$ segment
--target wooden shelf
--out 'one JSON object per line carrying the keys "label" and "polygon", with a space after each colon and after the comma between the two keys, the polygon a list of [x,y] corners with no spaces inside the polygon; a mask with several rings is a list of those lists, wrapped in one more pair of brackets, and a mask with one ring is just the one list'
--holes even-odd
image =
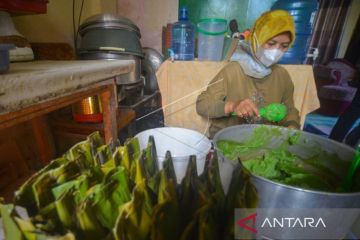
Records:
{"label": "wooden shelf", "polygon": [[[74,121],[70,113],[65,113],[57,112],[52,114],[49,120],[56,146],[57,155],[61,155],[67,151],[71,147],[75,144],[86,139],[87,136],[96,131],[99,131],[102,136],[104,136],[104,123],[79,123]],[[132,123],[134,122],[135,116],[135,111],[130,109],[126,110],[122,109],[118,111],[117,118],[117,131],[120,133],[121,130],[127,127],[129,127],[127,131],[133,127]]]}
{"label": "wooden shelf", "polygon": [[19,189],[20,186],[29,179],[32,175],[36,173],[35,171],[30,171],[32,172],[28,172],[26,175],[22,176],[11,182],[12,183],[5,186],[7,187],[1,188],[0,189],[0,196],[4,198],[6,204],[7,203],[12,203],[14,199],[14,192]]}
{"label": "wooden shelf", "polygon": [[[61,116],[58,114],[52,116],[50,122],[53,131],[58,132],[65,132],[82,135],[88,135],[95,131],[99,131],[101,135],[105,136],[104,135],[104,127],[103,123],[81,123],[75,122],[70,114]],[[126,109],[124,110],[119,110],[117,116],[117,129],[120,130],[129,125],[135,118],[135,110]]]}
{"label": "wooden shelf", "polygon": [[47,6],[48,0],[4,0],[0,1],[0,10],[3,10],[15,15],[28,14],[43,14],[47,12]]}
{"label": "wooden shelf", "polygon": [[0,129],[4,129],[27,121],[31,121],[34,137],[34,141],[39,152],[40,160],[43,165],[47,164],[55,156],[49,134],[50,130],[47,125],[46,114],[71,105],[85,98],[97,95],[100,97],[103,113],[103,127],[105,142],[108,143],[118,138],[118,124],[117,120],[118,103],[117,99],[115,78],[120,75],[129,73],[133,71],[134,62],[125,60],[114,60],[110,62],[105,60],[87,60],[85,61],[75,60],[73,61],[37,61],[22,63],[13,63],[10,68],[9,72],[1,76],[0,87],[1,92],[0,97],[1,106],[0,111]]}

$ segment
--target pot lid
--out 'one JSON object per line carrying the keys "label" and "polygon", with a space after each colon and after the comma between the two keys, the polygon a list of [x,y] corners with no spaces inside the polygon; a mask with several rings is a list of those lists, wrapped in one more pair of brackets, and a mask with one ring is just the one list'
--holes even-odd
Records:
{"label": "pot lid", "polygon": [[129,19],[118,15],[107,13],[103,14],[100,14],[94,15],[88,18],[80,25],[79,29],[79,33],[85,32],[90,29],[93,28],[106,28],[125,29],[136,32],[139,37],[140,37],[140,30],[136,25],[136,24]]}

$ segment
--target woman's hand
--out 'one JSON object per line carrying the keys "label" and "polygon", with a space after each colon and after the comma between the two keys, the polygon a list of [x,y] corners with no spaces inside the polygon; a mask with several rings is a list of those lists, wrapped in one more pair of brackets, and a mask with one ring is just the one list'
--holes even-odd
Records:
{"label": "woman's hand", "polygon": [[244,118],[244,117],[253,116],[259,116],[259,112],[257,107],[254,102],[250,99],[246,99],[241,101],[235,102],[230,101],[225,103],[224,111],[227,116],[233,112],[237,114],[237,116]]}

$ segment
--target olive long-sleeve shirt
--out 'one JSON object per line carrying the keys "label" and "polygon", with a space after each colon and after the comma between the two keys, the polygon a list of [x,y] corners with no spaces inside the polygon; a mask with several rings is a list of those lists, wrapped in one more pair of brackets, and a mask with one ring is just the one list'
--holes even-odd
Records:
{"label": "olive long-sleeve shirt", "polygon": [[196,109],[198,114],[206,118],[210,118],[211,122],[209,132],[212,139],[216,132],[223,128],[239,124],[245,123],[245,120],[236,116],[226,116],[224,110],[225,102],[230,101],[238,101],[251,98],[254,92],[259,92],[263,97],[265,106],[271,103],[282,103],[286,105],[287,109],[287,117],[281,121],[278,125],[287,126],[292,125],[300,128],[300,119],[298,110],[294,106],[293,98],[294,86],[288,73],[285,69],[278,65],[272,66],[272,73],[264,78],[260,79],[251,77],[245,74],[238,62],[230,62],[212,79],[205,91],[198,96],[196,104]]}

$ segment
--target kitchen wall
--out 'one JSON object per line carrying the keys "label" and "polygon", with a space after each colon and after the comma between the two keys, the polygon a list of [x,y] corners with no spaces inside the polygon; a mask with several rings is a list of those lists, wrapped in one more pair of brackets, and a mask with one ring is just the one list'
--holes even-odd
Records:
{"label": "kitchen wall", "polygon": [[[92,15],[104,12],[117,13],[130,19],[140,28],[142,36],[141,41],[143,47],[152,47],[161,52],[162,38],[162,27],[169,23],[177,21],[177,11],[180,0],[89,0],[85,0],[82,18],[83,20]],[[13,17],[15,25],[20,32],[32,42],[66,42],[73,45],[73,33],[72,6],[73,0],[49,0],[48,9],[47,14],[31,15],[19,16]],[[346,22],[341,41],[337,54],[338,57],[343,57],[347,46],[350,40],[359,12],[359,0],[353,0]],[[77,22],[79,10],[80,10],[81,0],[75,0],[76,23]],[[269,2],[274,0],[267,0]]]}
{"label": "kitchen wall", "polygon": [[[141,41],[143,47],[152,47],[161,52],[162,40],[162,27],[169,22],[175,22],[177,19],[178,0],[169,0],[165,1],[161,0],[85,0],[81,19],[84,20],[88,17],[95,14],[107,12],[116,14],[117,13],[130,19],[140,28],[142,36]],[[73,46],[73,21],[72,12],[73,0],[49,0],[48,9],[47,14],[19,16],[14,16],[13,19],[18,31],[28,38],[30,42],[67,42]],[[75,0],[76,24],[77,22],[81,4],[81,0]]]}
{"label": "kitchen wall", "polygon": [[[73,17],[72,12],[73,4],[73,0],[49,0],[48,6],[46,14],[15,16],[13,18],[15,24],[19,32],[23,34],[30,42],[67,42],[73,46]],[[85,0],[81,19],[83,20],[92,15],[104,12],[116,13],[116,0]],[[81,4],[81,0],[75,0],[75,12],[76,22],[77,24]]]}
{"label": "kitchen wall", "polygon": [[178,0],[118,0],[118,12],[119,14],[127,17],[136,23],[136,25],[140,28],[142,36],[141,41],[143,47],[151,47],[157,49],[160,53],[162,48],[162,27],[169,23],[176,22],[178,14],[177,12],[178,6]]}

